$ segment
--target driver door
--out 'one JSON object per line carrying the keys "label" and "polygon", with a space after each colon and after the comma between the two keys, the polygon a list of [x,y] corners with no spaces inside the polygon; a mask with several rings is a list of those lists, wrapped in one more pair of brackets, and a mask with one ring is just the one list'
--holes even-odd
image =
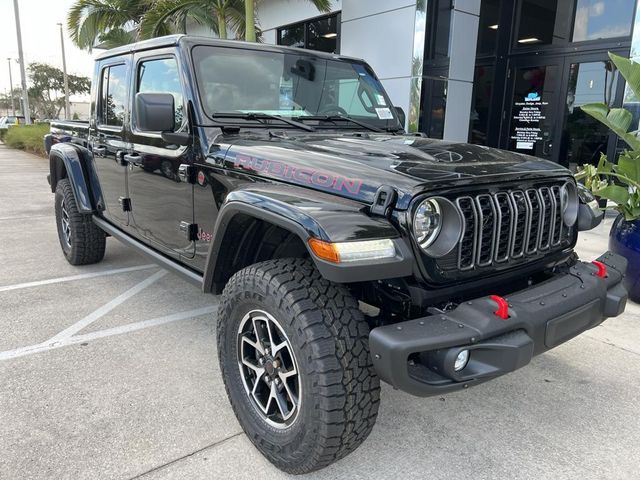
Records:
{"label": "driver door", "polygon": [[[193,236],[193,184],[179,174],[180,166],[192,164],[192,147],[172,144],[162,139],[161,132],[143,132],[136,127],[136,113],[134,108],[131,116],[130,151],[125,159],[128,163],[128,188],[131,201],[131,213],[129,227],[134,235],[144,240],[155,248],[173,256],[192,258],[195,252],[195,244]],[[151,56],[147,51],[134,55],[133,94],[131,104],[135,106],[135,94],[140,92],[171,93],[175,99],[175,132],[184,131],[188,128],[185,112],[184,92],[178,63],[172,48],[162,51],[154,50]]]}

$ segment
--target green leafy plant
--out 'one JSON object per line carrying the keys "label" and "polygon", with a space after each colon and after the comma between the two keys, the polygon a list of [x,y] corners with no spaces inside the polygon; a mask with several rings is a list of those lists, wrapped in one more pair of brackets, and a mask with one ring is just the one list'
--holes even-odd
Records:
{"label": "green leafy plant", "polygon": [[[582,110],[606,126],[627,144],[628,148],[620,155],[617,164],[611,161],[603,153],[597,166],[589,165],[582,166],[576,175],[577,179],[581,181],[597,196],[611,201],[616,204],[615,209],[624,215],[626,221],[640,220],[640,130],[630,130],[634,119],[631,112],[623,108],[611,108],[604,103],[591,103],[581,106]],[[610,57],[636,98],[640,100],[640,64],[609,52]]]}
{"label": "green leafy plant", "polygon": [[42,124],[24,125],[18,125],[10,127],[6,132],[4,141],[8,147],[19,149],[38,154],[39,155],[46,156],[43,139],[44,135],[48,133],[50,128],[48,123],[40,123]]}
{"label": "green leafy plant", "polygon": [[[112,48],[145,39],[176,33],[187,33],[187,25],[192,24],[204,26],[212,30],[219,38],[226,39],[233,33],[236,38],[254,42],[260,39],[261,34],[256,13],[257,0],[75,0],[69,10],[67,17],[67,26],[71,39],[77,47],[91,51],[98,43],[103,48]],[[307,0],[321,12],[331,12],[331,0]]]}

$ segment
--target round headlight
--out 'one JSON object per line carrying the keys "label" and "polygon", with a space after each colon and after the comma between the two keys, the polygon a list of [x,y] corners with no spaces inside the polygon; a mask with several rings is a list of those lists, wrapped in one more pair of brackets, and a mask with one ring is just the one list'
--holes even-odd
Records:
{"label": "round headlight", "polygon": [[432,245],[440,232],[442,225],[442,218],[440,206],[435,199],[427,199],[419,205],[414,218],[414,230],[417,242],[424,250]]}
{"label": "round headlight", "polygon": [[566,182],[561,188],[561,203],[564,224],[571,228],[576,223],[578,214],[579,204],[578,194],[576,186],[573,182]]}
{"label": "round headlight", "polygon": [[449,200],[443,197],[432,197],[422,201],[416,209],[413,219],[413,231],[415,239],[424,252],[433,257],[441,257],[447,254],[458,244],[462,231],[462,216],[456,206]]}

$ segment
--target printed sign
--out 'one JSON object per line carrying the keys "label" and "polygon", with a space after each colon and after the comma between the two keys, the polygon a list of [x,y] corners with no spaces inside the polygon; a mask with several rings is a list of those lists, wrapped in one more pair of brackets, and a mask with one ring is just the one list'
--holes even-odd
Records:
{"label": "printed sign", "polygon": [[379,119],[385,120],[389,119],[393,119],[393,116],[391,111],[389,107],[386,107],[382,108],[375,108],[376,112]]}
{"label": "printed sign", "polygon": [[513,129],[511,139],[516,141],[516,150],[534,150],[536,142],[544,140],[541,127],[541,123],[547,118],[543,111],[543,107],[547,106],[549,102],[542,101],[541,95],[537,92],[530,92],[525,96],[521,102],[515,102],[514,114],[512,118],[513,122]]}

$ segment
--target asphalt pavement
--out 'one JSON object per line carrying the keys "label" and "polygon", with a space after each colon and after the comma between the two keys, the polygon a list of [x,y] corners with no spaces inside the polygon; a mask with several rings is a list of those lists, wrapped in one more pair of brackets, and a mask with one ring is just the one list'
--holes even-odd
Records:
{"label": "asphalt pavement", "polygon": [[[0,146],[0,479],[124,479],[141,477],[151,479],[266,479],[287,477],[264,459],[242,433],[226,397],[216,358],[215,325],[216,297],[202,294],[197,288],[155,266],[110,237],[103,263],[77,268],[66,263],[58,244],[53,209],[53,198],[46,180],[48,160]],[[565,479],[632,479],[640,476],[640,306],[630,304],[626,313],[533,360],[528,367],[468,391],[422,400],[384,386],[378,422],[368,440],[354,453],[326,469],[303,478]],[[595,231],[580,235],[578,250],[584,259],[593,259],[605,250],[611,219]]]}

